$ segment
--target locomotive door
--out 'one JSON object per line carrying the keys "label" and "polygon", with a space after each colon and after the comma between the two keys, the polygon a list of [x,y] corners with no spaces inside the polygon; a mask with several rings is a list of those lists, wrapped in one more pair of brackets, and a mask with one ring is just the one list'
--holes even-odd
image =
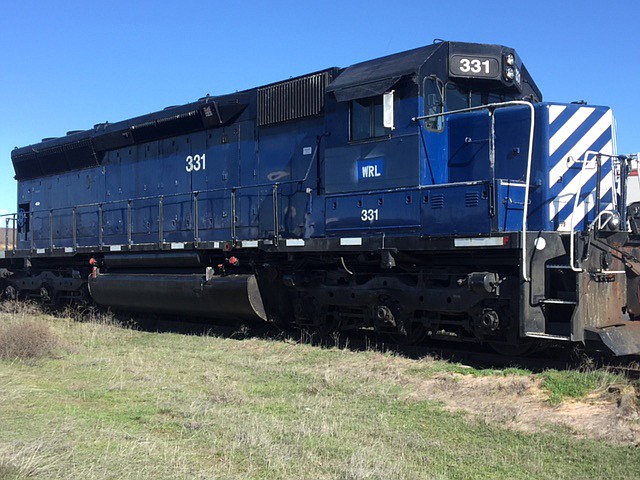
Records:
{"label": "locomotive door", "polygon": [[239,183],[238,159],[239,155],[238,127],[230,126],[210,130],[194,135],[189,154],[186,158],[184,167],[190,176],[190,190],[195,193],[190,196],[189,223],[192,227],[190,231],[193,239],[196,235],[195,229],[196,225],[198,241],[229,240],[231,229],[231,189]]}
{"label": "locomotive door", "polygon": [[304,124],[301,120],[294,125],[261,127],[259,145],[259,163],[257,171],[257,183],[264,185],[259,190],[259,208],[256,213],[260,237],[271,239],[278,236],[286,238],[307,238],[315,234],[315,225],[313,221],[313,203],[311,193],[317,188],[318,164],[319,153],[318,147],[322,132],[322,125],[315,119],[309,119]]}

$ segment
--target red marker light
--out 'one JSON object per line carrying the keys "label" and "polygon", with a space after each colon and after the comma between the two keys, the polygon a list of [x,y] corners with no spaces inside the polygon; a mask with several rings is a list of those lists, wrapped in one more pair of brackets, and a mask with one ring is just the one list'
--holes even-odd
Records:
{"label": "red marker light", "polygon": [[239,262],[239,261],[235,256],[231,256],[228,260],[229,264],[233,266],[237,265]]}
{"label": "red marker light", "polygon": [[91,265],[97,265],[97,262],[95,258],[90,258],[89,263]]}

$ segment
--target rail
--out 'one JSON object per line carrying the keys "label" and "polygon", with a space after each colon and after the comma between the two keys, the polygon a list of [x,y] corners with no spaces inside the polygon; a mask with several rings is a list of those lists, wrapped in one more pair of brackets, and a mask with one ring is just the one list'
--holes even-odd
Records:
{"label": "rail", "polygon": [[[0,215],[0,219],[4,217],[7,228],[11,222],[13,241],[10,249],[7,242],[8,228],[5,232],[5,251],[16,251],[19,240],[17,231],[28,224],[27,231],[31,234],[22,241],[30,241],[30,251],[36,251],[35,237],[33,229],[33,218],[38,214],[48,215],[48,222],[49,232],[48,245],[50,249],[55,248],[54,223],[54,214],[71,210],[72,224],[71,240],[74,251],[78,246],[78,210],[96,208],[98,216],[98,247],[104,247],[104,217],[105,207],[120,205],[126,205],[126,227],[125,232],[127,245],[133,245],[133,202],[152,201],[157,201],[158,215],[158,245],[165,244],[164,210],[167,199],[189,196],[189,201],[192,205],[193,219],[193,227],[186,230],[193,230],[193,240],[196,245],[200,241],[199,214],[199,197],[213,193],[230,193],[231,207],[230,218],[231,241],[233,245],[237,244],[237,231],[238,225],[236,195],[239,190],[271,189],[273,217],[274,224],[272,237],[274,244],[278,244],[280,232],[279,207],[278,195],[282,195],[282,186],[295,184],[302,185],[308,180],[312,167],[318,156],[320,137],[319,137],[303,178],[246,185],[241,185],[168,194],[155,195],[115,200],[104,202],[94,202],[50,209],[44,209]],[[305,193],[310,194],[312,189],[306,188]]]}
{"label": "rail", "polygon": [[[623,220],[625,216],[623,213],[626,208],[626,163],[620,174],[620,181],[625,182],[621,187],[622,198],[620,208],[623,212],[600,211],[601,182],[602,160],[603,157],[612,162],[612,172],[615,159],[624,163],[629,157],[622,155],[606,154],[598,151],[588,150],[584,155],[583,160],[579,160],[575,163],[581,163],[581,167],[578,177],[578,185],[575,193],[573,193],[574,200],[572,209],[570,213],[570,244],[569,248],[570,262],[570,267],[572,271],[579,273],[583,272],[583,268],[576,266],[575,251],[576,217],[575,213],[578,208],[580,197],[582,190],[584,172],[589,163],[590,158],[595,158],[595,166],[597,170],[596,193],[596,204],[595,208],[596,216],[594,220],[589,226],[588,230],[595,228],[597,221],[597,228],[602,229],[614,218],[614,214],[619,213]],[[614,208],[616,208],[615,201],[615,178],[612,185],[612,195]],[[602,224],[602,216],[610,217]]]}
{"label": "rail", "polygon": [[411,118],[414,122],[428,119],[482,110],[488,110],[491,117],[491,130],[489,158],[492,175],[494,174],[495,156],[495,123],[493,111],[497,109],[518,106],[525,106],[529,108],[530,112],[530,126],[528,148],[525,188],[521,236],[522,236],[521,260],[522,266],[522,279],[526,282],[530,281],[527,269],[527,225],[528,209],[530,190],[530,182],[535,124],[535,110],[533,104],[525,101],[515,100],[513,101],[495,103],[462,109],[415,117]]}

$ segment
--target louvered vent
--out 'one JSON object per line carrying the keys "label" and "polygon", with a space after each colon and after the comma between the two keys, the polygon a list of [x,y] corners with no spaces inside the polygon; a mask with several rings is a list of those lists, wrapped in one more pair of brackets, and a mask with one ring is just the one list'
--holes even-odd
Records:
{"label": "louvered vent", "polygon": [[329,71],[322,72],[257,89],[257,99],[258,105],[257,120],[258,126],[267,125],[319,114],[323,110],[325,90],[329,82]]}
{"label": "louvered vent", "polygon": [[436,209],[443,208],[444,206],[444,195],[442,194],[433,194],[431,197],[431,207],[432,209]]}
{"label": "louvered vent", "polygon": [[465,195],[465,206],[468,207],[474,207],[478,206],[479,202],[479,192],[466,192]]}

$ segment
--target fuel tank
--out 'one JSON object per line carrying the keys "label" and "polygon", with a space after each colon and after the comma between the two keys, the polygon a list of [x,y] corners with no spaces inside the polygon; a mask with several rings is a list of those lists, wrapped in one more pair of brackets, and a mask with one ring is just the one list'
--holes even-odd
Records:
{"label": "fuel tank", "polygon": [[205,275],[195,274],[157,274],[99,273],[89,279],[89,290],[95,302],[99,305],[115,309],[166,314],[180,314],[191,316],[208,317],[214,319],[245,320],[266,320],[267,318],[256,280],[253,275],[231,275],[215,277],[207,281]]}

